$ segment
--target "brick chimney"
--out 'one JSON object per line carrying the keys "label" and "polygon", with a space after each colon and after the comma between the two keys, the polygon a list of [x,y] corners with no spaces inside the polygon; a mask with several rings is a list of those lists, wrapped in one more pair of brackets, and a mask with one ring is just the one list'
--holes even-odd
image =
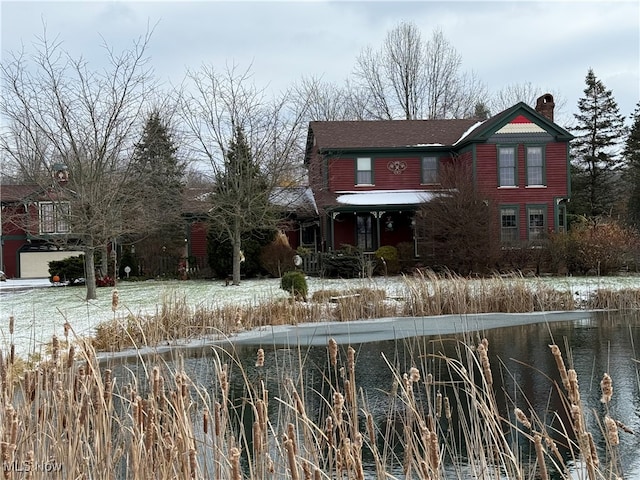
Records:
{"label": "brick chimney", "polygon": [[554,100],[552,94],[546,93],[537,99],[536,106],[535,110],[539,113],[547,118],[553,122],[554,120],[554,109],[555,105]]}

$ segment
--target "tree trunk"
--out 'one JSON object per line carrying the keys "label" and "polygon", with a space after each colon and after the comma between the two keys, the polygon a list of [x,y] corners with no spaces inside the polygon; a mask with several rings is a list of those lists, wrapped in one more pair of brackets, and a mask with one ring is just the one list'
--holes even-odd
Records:
{"label": "tree trunk", "polygon": [[92,246],[87,246],[84,248],[85,260],[85,270],[86,292],[86,300],[92,300],[97,299],[96,279],[95,270],[95,263],[94,256],[95,248]]}
{"label": "tree trunk", "polygon": [[242,259],[241,246],[241,239],[240,222],[237,218],[234,221],[234,226],[232,238],[233,250],[233,262],[232,285],[240,285],[241,274],[240,272]]}
{"label": "tree trunk", "polygon": [[100,252],[101,250],[101,260],[100,271],[102,276],[104,276],[108,275],[109,265],[108,266],[109,259],[109,255],[107,246],[106,245],[102,247],[101,246]]}

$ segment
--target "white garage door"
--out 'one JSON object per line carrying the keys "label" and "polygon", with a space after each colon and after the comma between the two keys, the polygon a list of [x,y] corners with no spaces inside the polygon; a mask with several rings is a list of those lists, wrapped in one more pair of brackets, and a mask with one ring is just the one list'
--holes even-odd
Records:
{"label": "white garage door", "polygon": [[46,252],[20,252],[20,278],[45,278],[49,277],[48,264],[51,261],[58,261],[70,257],[81,256],[83,252],[77,251],[50,251]]}

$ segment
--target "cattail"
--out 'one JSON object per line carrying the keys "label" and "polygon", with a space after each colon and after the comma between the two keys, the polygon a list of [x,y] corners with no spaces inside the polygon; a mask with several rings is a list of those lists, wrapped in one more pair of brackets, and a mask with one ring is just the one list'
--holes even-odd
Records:
{"label": "cattail", "polygon": [[433,469],[437,471],[439,467],[440,460],[439,451],[438,440],[436,432],[432,429],[430,437],[430,462]]}
{"label": "cattail", "polygon": [[336,342],[333,338],[329,338],[329,352],[330,362],[333,367],[336,367],[337,363],[338,348]]}
{"label": "cattail", "polygon": [[490,362],[488,356],[487,349],[484,342],[477,346],[477,352],[478,352],[486,383],[489,385],[493,385],[493,380],[492,373],[490,367]]}
{"label": "cattail", "polygon": [[518,421],[522,424],[528,429],[531,429],[532,426],[531,423],[527,417],[521,409],[516,407],[514,412]]}
{"label": "cattail", "polygon": [[546,466],[544,459],[544,453],[542,445],[542,438],[538,433],[534,437],[534,442],[536,453],[537,461],[539,466],[540,476],[541,480],[548,480],[548,474]]}
{"label": "cattail", "polygon": [[444,399],[445,417],[447,420],[451,420],[452,415],[449,397],[445,395]]}
{"label": "cattail", "polygon": [[160,390],[160,381],[159,383],[160,373],[158,366],[154,366],[152,373],[152,383],[153,395],[156,400],[159,396]]}
{"label": "cattail", "polygon": [[112,301],[111,308],[114,313],[115,313],[118,308],[119,302],[119,293],[117,289],[112,290]]}
{"label": "cattail", "polygon": [[264,365],[264,351],[261,347],[257,352],[257,359],[255,365],[257,367],[263,367]]}
{"label": "cattail", "polygon": [[216,437],[219,437],[221,433],[222,427],[221,409],[221,405],[219,402],[215,402],[214,409],[214,432]]}
{"label": "cattail", "polygon": [[567,391],[570,389],[569,379],[562,355],[562,354],[558,346],[554,344],[549,346],[555,359],[558,370],[560,374],[563,385]]}
{"label": "cattail", "polygon": [[63,326],[64,336],[67,342],[68,342],[68,337],[71,330],[71,324],[67,321],[66,320]]}
{"label": "cattail", "polygon": [[292,439],[289,439],[286,434],[283,437],[285,450],[286,450],[288,462],[292,480],[299,480],[298,470],[297,468],[295,456],[295,448]]}
{"label": "cattail", "polygon": [[370,443],[373,447],[376,443],[376,439],[374,426],[373,419],[372,415],[368,412],[366,414],[366,421],[367,431],[369,438]]}
{"label": "cattail", "polygon": [[616,421],[607,415],[604,419],[605,420],[605,424],[608,443],[612,446],[616,446],[619,445],[619,438],[618,429]]}
{"label": "cattail", "polygon": [[28,480],[33,478],[33,474],[34,468],[33,469],[35,458],[34,452],[33,450],[29,450],[26,455],[26,459],[25,464],[27,468],[25,468],[26,472],[26,477],[24,477]]}
{"label": "cattail", "polygon": [[582,416],[582,412],[580,406],[574,404],[570,406],[570,410],[571,416],[574,422],[574,428],[576,432],[580,432],[583,431]]}
{"label": "cattail", "polygon": [[433,375],[430,373],[428,373],[426,377],[425,383],[428,385],[432,385],[433,383]]}
{"label": "cattail", "polygon": [[411,367],[409,371],[409,378],[412,383],[416,383],[420,381],[420,374],[419,370],[415,367]]}
{"label": "cattail", "polygon": [[297,455],[298,451],[297,449],[297,445],[295,441],[296,436],[295,433],[294,425],[292,423],[288,423],[287,428],[287,435],[288,437],[292,442],[294,454]]}
{"label": "cattail", "polygon": [[196,455],[196,451],[193,447],[189,451],[189,465],[191,478],[193,479],[197,478],[197,466]]}
{"label": "cattail", "polygon": [[587,433],[588,440],[589,444],[589,448],[591,460],[594,466],[597,467],[599,466],[599,461],[597,451],[594,440],[593,441],[593,436],[591,433]]}
{"label": "cattail", "polygon": [[14,331],[14,325],[15,321],[14,316],[10,316],[9,319],[9,334],[12,335],[13,335]]}
{"label": "cattail", "polygon": [[567,373],[569,383],[568,394],[569,399],[575,404],[579,404],[580,400],[579,384],[578,383],[577,372],[573,369],[569,369]]}
{"label": "cattail", "polygon": [[333,447],[333,426],[334,428],[332,417],[328,416],[325,421],[325,434],[330,448]]}
{"label": "cattail", "polygon": [[436,397],[436,418],[440,418],[442,414],[442,403],[443,397],[441,393],[442,392],[437,392]]}
{"label": "cattail", "polygon": [[351,381],[347,379],[347,380],[344,381],[345,399],[348,404],[352,404],[353,403],[352,392]]}
{"label": "cattail", "polygon": [[231,480],[241,480],[240,455],[240,450],[236,447],[232,447],[230,450],[230,458],[231,462],[232,474]]}
{"label": "cattail", "polygon": [[209,412],[206,408],[203,412],[203,431],[204,435],[208,435],[209,429],[209,416],[210,416]]}
{"label": "cattail", "polygon": [[53,334],[52,341],[52,359],[54,363],[57,363],[59,356],[59,349],[60,345],[59,344],[59,340],[57,336]]}
{"label": "cattail", "polygon": [[103,395],[105,402],[109,405],[110,403],[113,387],[112,372],[109,368],[104,371],[104,391]]}
{"label": "cattail", "polygon": [[66,365],[67,369],[71,369],[73,365],[74,361],[75,353],[75,346],[71,345],[68,352]]}
{"label": "cattail", "polygon": [[600,383],[602,393],[601,402],[605,404],[609,403],[611,401],[613,393],[612,378],[606,373],[605,373]]}
{"label": "cattail", "polygon": [[15,345],[12,343],[11,342],[10,349],[9,365],[14,365],[15,361]]}
{"label": "cattail", "polygon": [[350,377],[353,378],[355,370],[355,349],[352,348],[354,347],[349,346],[347,350],[347,366],[348,372]]}

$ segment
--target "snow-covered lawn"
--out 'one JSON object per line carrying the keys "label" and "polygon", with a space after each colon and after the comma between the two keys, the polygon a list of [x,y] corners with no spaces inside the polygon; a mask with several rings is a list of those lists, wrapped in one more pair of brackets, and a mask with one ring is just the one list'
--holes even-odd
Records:
{"label": "snow-covered lawn", "polygon": [[[0,344],[4,346],[14,342],[18,354],[23,355],[28,352],[39,351],[42,345],[50,341],[53,334],[63,337],[63,324],[68,321],[78,335],[91,335],[94,329],[100,322],[114,318],[111,306],[111,288],[98,288],[99,299],[88,302],[84,300],[85,292],[84,287],[42,287],[43,282],[25,283],[24,287],[35,287],[30,289],[11,291],[12,280],[0,284]],[[134,315],[152,313],[169,298],[185,299],[192,307],[227,304],[248,305],[286,297],[287,293],[280,289],[280,279],[244,280],[240,286],[227,286],[221,281],[164,281],[122,282],[117,285],[120,301],[116,316],[123,317],[130,313]],[[533,283],[538,282],[563,291],[569,290],[581,298],[598,289],[640,288],[640,276],[619,277],[553,277],[527,280]],[[324,289],[336,289],[342,291],[363,286],[384,289],[389,296],[404,296],[407,282],[401,277],[375,277],[371,279],[322,279],[310,277],[308,281],[310,293]],[[9,334],[9,316],[15,317],[14,335]]]}

